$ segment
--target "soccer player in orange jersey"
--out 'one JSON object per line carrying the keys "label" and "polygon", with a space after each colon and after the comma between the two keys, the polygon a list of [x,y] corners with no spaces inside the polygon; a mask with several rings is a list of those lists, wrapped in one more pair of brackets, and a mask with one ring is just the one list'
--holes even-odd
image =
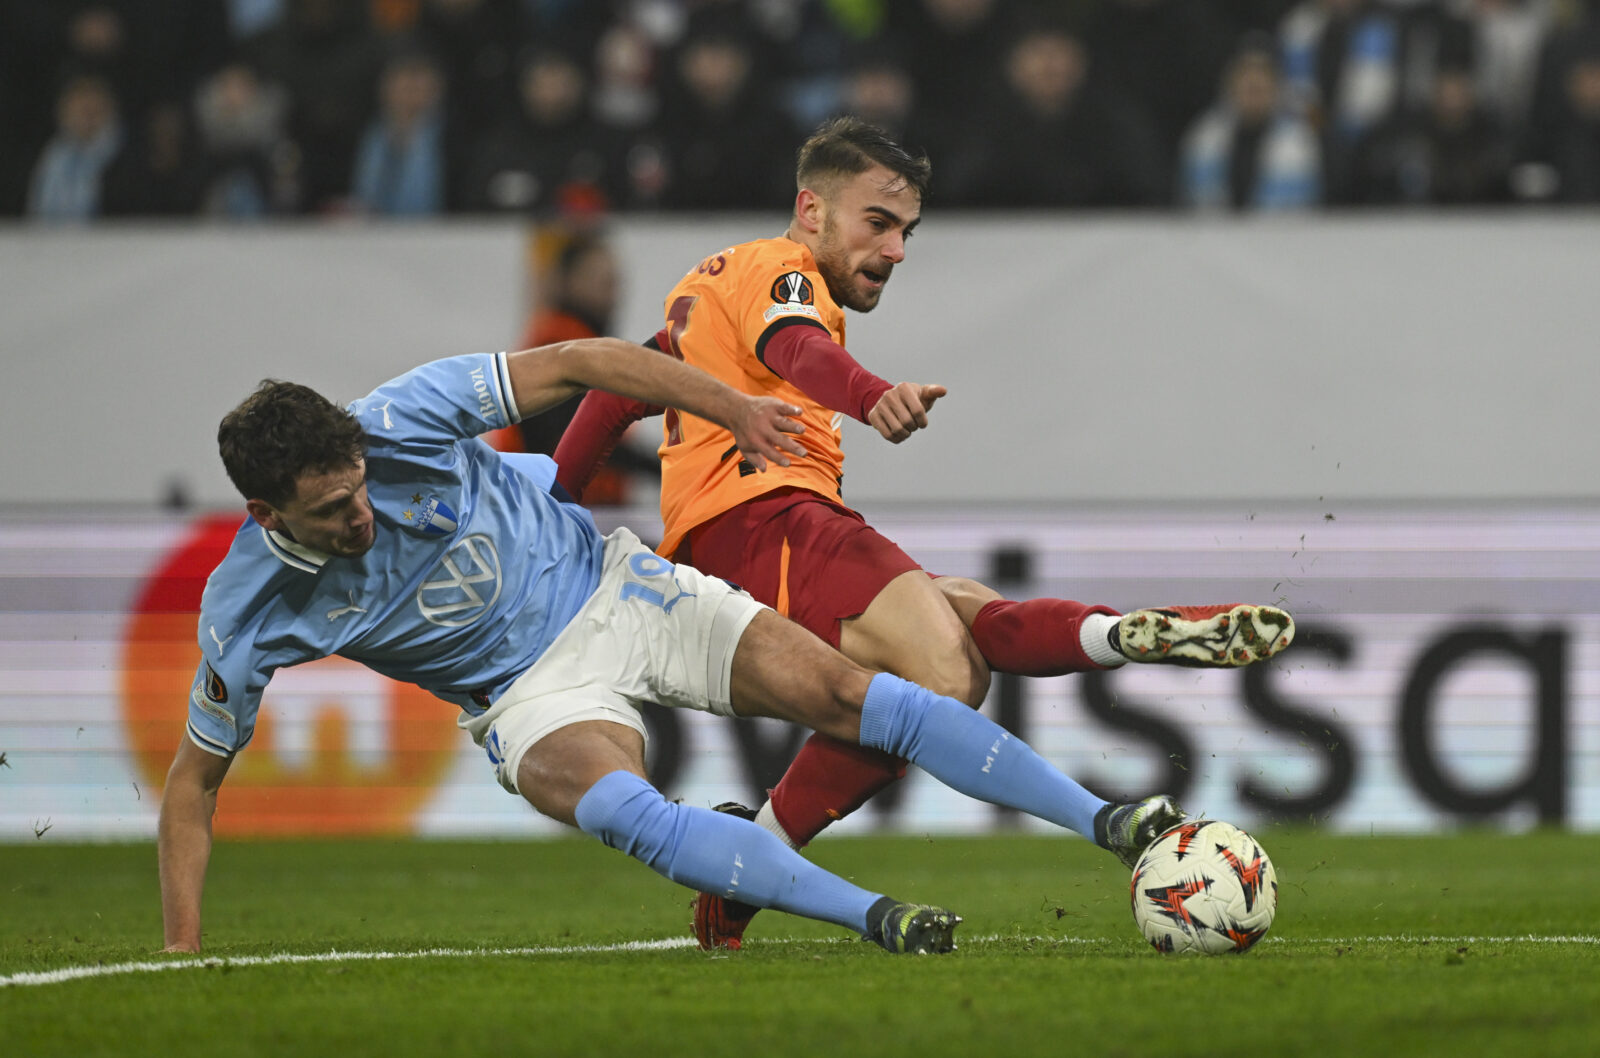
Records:
{"label": "soccer player in orange jersey", "polygon": [[[889,671],[977,708],[986,696],[992,670],[1028,675],[1055,675],[1114,667],[1130,660],[1233,667],[1271,656],[1291,641],[1295,629],[1289,615],[1275,608],[1243,604],[1139,610],[1123,615],[1108,607],[1050,598],[1014,601],[971,579],[932,576],[843,502],[840,424],[848,414],[897,444],[929,425],[929,411],[946,390],[934,384],[883,381],[860,365],[845,348],[845,308],[864,313],[876,307],[919,222],[931,166],[859,119],[840,118],[823,125],[800,149],[794,212],[784,235],[726,248],[699,261],[668,294],[656,346],[746,393],[777,397],[802,409],[804,457],[759,475],[742,460],[727,431],[702,419],[597,392],[588,395],[558,447],[559,480],[575,497],[627,425],[645,415],[664,413],[661,554],[736,583],[863,665]],[[903,759],[813,734],[754,818],[797,849],[904,773]],[[1170,798],[1160,795],[1124,805],[1102,804],[1084,835],[1121,854],[1184,818]],[[755,909],[703,892],[696,903],[695,932],[702,947],[737,947]]]}

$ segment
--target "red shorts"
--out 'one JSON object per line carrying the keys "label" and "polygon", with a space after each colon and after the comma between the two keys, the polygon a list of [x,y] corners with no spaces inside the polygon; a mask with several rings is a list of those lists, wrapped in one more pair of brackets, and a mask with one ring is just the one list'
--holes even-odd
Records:
{"label": "red shorts", "polygon": [[802,489],[783,488],[741,504],[690,530],[672,559],[736,583],[759,601],[774,608],[837,648],[840,640],[840,620],[860,615],[889,582],[904,573],[922,568],[891,541],[879,534],[856,512]]}

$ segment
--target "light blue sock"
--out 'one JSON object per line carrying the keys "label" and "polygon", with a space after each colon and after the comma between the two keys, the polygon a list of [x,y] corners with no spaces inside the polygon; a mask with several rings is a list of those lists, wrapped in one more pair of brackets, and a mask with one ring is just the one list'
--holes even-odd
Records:
{"label": "light blue sock", "polygon": [[860,743],[904,757],[952,788],[980,800],[1017,809],[1073,830],[1093,841],[1093,816],[1106,803],[1041,758],[1032,748],[968,706],[885,672],[872,678],[862,709]]}
{"label": "light blue sock", "polygon": [[617,771],[604,776],[579,800],[575,814],[579,828],[642,862],[668,878],[693,889],[833,923],[868,933],[867,911],[882,895],[868,892],[805,860],[762,826],[735,816],[668,802],[651,784],[626,771]]}

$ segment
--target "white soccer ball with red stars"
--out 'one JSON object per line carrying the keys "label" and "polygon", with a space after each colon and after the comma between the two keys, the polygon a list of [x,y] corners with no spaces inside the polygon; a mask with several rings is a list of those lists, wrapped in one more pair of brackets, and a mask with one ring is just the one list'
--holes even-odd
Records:
{"label": "white soccer ball with red stars", "polygon": [[1244,831],[1225,821],[1191,820],[1165,831],[1143,852],[1132,874],[1131,897],[1133,916],[1143,936],[1160,952],[1238,953],[1253,947],[1269,930],[1277,907],[1277,883],[1274,867],[1260,843]]}

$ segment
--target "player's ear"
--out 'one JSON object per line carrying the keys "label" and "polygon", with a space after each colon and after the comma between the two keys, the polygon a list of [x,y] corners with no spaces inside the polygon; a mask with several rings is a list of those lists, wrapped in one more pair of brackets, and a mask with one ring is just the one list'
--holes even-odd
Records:
{"label": "player's ear", "polygon": [[254,521],[269,531],[278,531],[284,528],[284,523],[275,509],[264,501],[252,499],[246,501],[247,512]]}
{"label": "player's ear", "polygon": [[802,188],[797,195],[795,207],[795,218],[803,229],[812,234],[820,231],[826,203],[817,193],[809,188]]}

